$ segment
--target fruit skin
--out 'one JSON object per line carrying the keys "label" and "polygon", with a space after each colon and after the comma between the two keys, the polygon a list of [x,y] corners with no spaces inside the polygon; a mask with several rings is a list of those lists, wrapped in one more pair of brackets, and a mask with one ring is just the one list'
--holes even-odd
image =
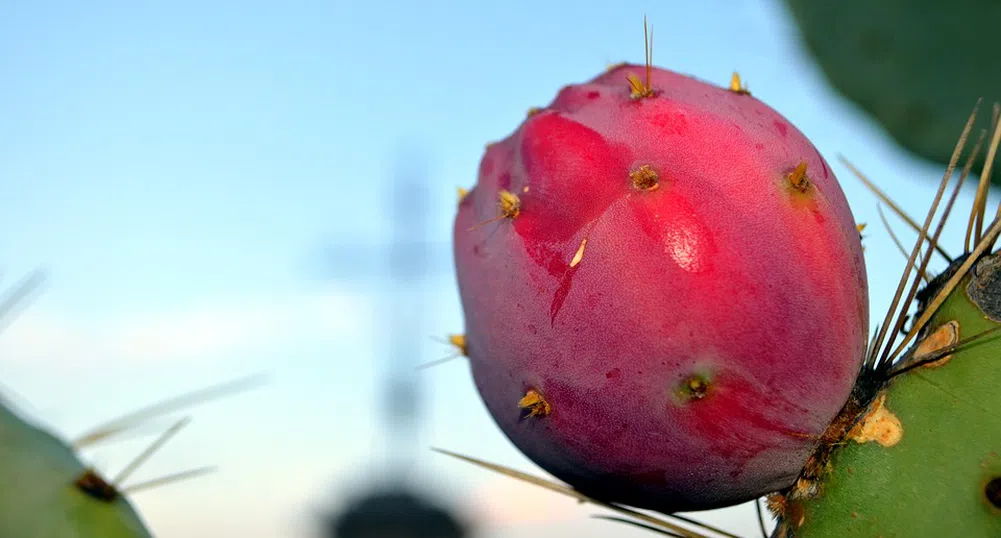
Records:
{"label": "fruit skin", "polygon": [[[466,325],[467,349],[474,381],[491,415],[510,440],[534,462],[582,492],[598,499],[666,512],[715,508],[739,503],[792,484],[825,429],[848,398],[864,355],[869,320],[867,282],[860,240],[850,209],[832,171],[813,145],[782,116],[753,97],[654,67],[651,97],[632,99],[627,74],[644,78],[644,66],[619,65],[587,83],[564,87],[548,107],[533,111],[513,134],[488,148],[480,164],[478,182],[461,201],[454,226],[455,264]],[[657,174],[656,189],[639,190],[630,178],[645,165]],[[792,187],[787,175],[805,161],[809,183],[803,193]],[[502,190],[517,195],[517,211],[501,214]],[[535,393],[547,404],[521,408]]]}

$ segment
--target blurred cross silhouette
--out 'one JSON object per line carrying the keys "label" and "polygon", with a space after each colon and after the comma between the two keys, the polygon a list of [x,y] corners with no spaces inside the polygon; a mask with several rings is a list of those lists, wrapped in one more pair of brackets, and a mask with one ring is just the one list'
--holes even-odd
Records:
{"label": "blurred cross silhouette", "polygon": [[[389,435],[387,441],[396,472],[405,473],[412,455],[408,449],[414,446],[420,423],[423,400],[416,366],[421,363],[422,349],[428,333],[424,322],[428,309],[425,290],[427,280],[438,268],[429,264],[430,258],[439,259],[452,248],[450,244],[428,241],[430,194],[425,157],[412,149],[398,153],[393,179],[389,184],[387,216],[391,225],[391,240],[388,246],[343,243],[332,246],[335,278],[371,280],[375,274],[383,273],[386,277],[377,279],[380,285],[380,296],[389,298],[379,308],[378,319],[382,320],[376,331],[379,336],[380,353],[384,352],[386,371],[382,408]],[[380,267],[373,267],[370,261],[377,261]]]}
{"label": "blurred cross silhouette", "polygon": [[[446,506],[441,506],[404,484],[414,459],[415,443],[421,420],[422,393],[416,366],[421,363],[421,350],[426,339],[425,319],[429,310],[425,292],[426,280],[435,272],[430,259],[443,259],[452,246],[447,243],[432,243],[427,240],[430,193],[424,160],[413,151],[403,151],[398,157],[393,180],[389,185],[387,214],[391,225],[391,241],[388,246],[342,243],[332,247],[335,278],[373,280],[373,275],[384,272],[385,278],[375,278],[380,284],[380,296],[388,298],[378,316],[382,320],[376,332],[380,345],[387,345],[388,349],[377,347],[379,353],[385,352],[386,377],[382,402],[388,435],[386,441],[391,459],[389,463],[389,484],[377,486],[348,504],[339,513],[329,514],[323,535],[339,538],[464,538],[469,530]],[[370,263],[373,259],[380,262],[376,268]]]}

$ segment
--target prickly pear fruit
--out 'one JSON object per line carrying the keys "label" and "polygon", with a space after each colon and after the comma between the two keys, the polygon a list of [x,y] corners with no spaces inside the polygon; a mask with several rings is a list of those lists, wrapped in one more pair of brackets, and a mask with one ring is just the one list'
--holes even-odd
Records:
{"label": "prickly pear fruit", "polygon": [[583,493],[597,499],[667,512],[719,507],[743,502],[790,485],[849,395],[865,354],[868,314],[867,281],[857,226],[834,174],[812,143],[784,117],[749,94],[736,77],[727,89],[652,66],[622,64],[585,83],[566,86],[546,108],[533,110],[513,134],[486,149],[475,186],[462,198],[454,225],[455,264],[466,325],[465,345],[475,383],[491,415],[511,441],[533,461]]}

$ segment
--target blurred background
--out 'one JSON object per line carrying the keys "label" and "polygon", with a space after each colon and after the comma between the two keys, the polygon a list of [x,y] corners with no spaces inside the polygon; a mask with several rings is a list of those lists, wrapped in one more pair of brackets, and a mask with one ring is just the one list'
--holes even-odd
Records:
{"label": "blurred background", "polygon": [[[648,532],[589,518],[603,511],[430,452],[435,445],[544,476],[505,439],[484,409],[462,358],[417,372],[415,366],[453,353],[443,339],[464,329],[449,246],[458,187],[471,186],[485,145],[515,130],[529,107],[546,105],[563,85],[592,78],[612,62],[643,62],[642,18],[647,15],[654,29],[654,64],[724,85],[737,69],[753,94],[777,109],[810,137],[838,174],[858,221],[870,224],[865,232],[874,326],[890,301],[904,261],[879,223],[875,199],[836,158],[843,153],[921,220],[944,167],[909,155],[857,106],[832,89],[804,46],[781,0],[462,3],[458,2],[232,1],[114,2],[0,2],[0,261],[7,283],[39,266],[50,272],[45,290],[0,337],[0,388],[30,417],[67,437],[110,417],[192,389],[263,371],[271,380],[265,387],[193,409],[194,422],[135,475],[135,482],[203,465],[220,465],[210,476],[135,494],[134,502],[159,538],[329,536],[354,513],[409,512],[443,525],[437,535],[491,538],[649,536]],[[86,459],[112,475],[128,463],[150,439],[130,439],[86,451]],[[745,537],[758,533],[753,504],[699,515]],[[942,243],[955,245],[966,225],[955,219]],[[972,181],[956,205],[965,212],[974,196]],[[908,247],[915,235],[891,217]]]}

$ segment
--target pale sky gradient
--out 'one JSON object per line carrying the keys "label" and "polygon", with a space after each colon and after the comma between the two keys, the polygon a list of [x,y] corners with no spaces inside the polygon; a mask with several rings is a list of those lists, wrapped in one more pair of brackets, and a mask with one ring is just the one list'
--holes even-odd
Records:
{"label": "pale sky gradient", "polygon": [[[903,261],[879,224],[875,200],[835,158],[843,152],[913,213],[923,217],[943,167],[911,160],[876,127],[831,91],[797,44],[789,21],[777,0],[509,2],[175,1],[155,3],[97,1],[86,3],[49,1],[0,3],[0,253],[6,283],[40,265],[52,276],[41,297],[0,338],[0,381],[30,415],[68,437],[123,412],[188,390],[256,372],[268,372],[273,381],[262,389],[196,408],[193,424],[144,467],[137,480],[204,465],[221,465],[215,475],[137,495],[134,502],[160,538],[310,536],[313,514],[335,504],[379,471],[385,453],[377,390],[384,352],[387,286],[373,258],[337,268],[324,266],[330,245],[385,244],[389,227],[384,208],[397,148],[412,140],[426,151],[436,204],[427,208],[437,249],[424,291],[433,301],[421,327],[427,336],[462,331],[462,319],[448,251],[456,187],[472,184],[485,143],[509,134],[531,106],[545,105],[565,83],[587,80],[615,61],[643,61],[642,16],[654,24],[656,64],[723,84],[737,68],[755,96],[776,107],[812,139],[837,172],[858,220],[870,223],[866,241],[875,322],[889,302]],[[429,394],[424,426],[414,451],[420,486],[479,518],[483,538],[649,536],[587,517],[600,512],[428,452],[432,444],[541,474],[507,442],[486,413],[461,360],[419,373]],[[83,455],[113,475],[140,449],[147,438],[99,447]],[[746,536],[757,533],[753,508],[747,505],[705,515],[708,519]],[[447,348],[424,337],[412,343],[416,363],[447,355]],[[945,244],[955,244],[960,228],[956,220]],[[973,188],[966,188],[958,206],[968,208]],[[914,236],[897,224],[898,234],[909,243]]]}

